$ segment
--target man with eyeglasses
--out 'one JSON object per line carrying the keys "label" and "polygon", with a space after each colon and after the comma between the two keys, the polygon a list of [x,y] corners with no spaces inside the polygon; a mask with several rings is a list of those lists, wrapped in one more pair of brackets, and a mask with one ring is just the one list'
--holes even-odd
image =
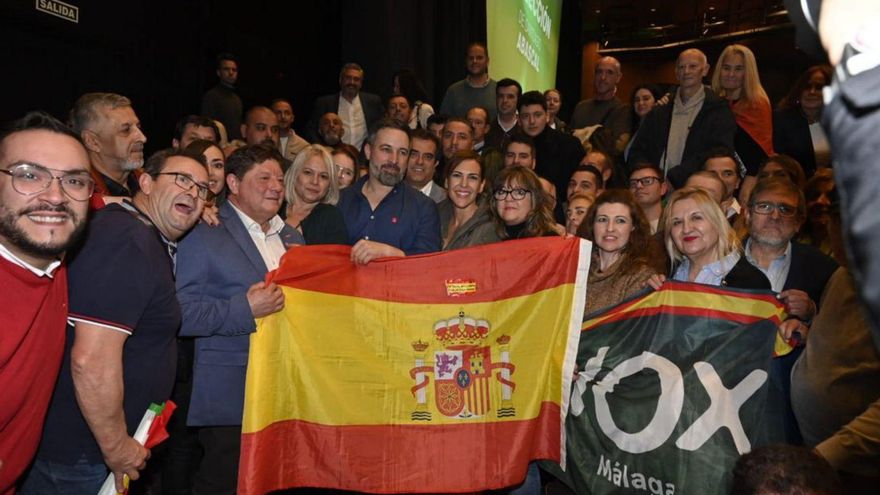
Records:
{"label": "man with eyeglasses", "polygon": [[[750,202],[743,212],[749,234],[744,250],[747,260],[766,275],[789,317],[781,326],[782,334],[788,339],[796,333],[800,334],[800,344],[804,342],[808,328],[817,311],[817,304],[828,282],[838,265],[834,260],[811,246],[791,241],[804,221],[806,208],[803,193],[787,179],[772,178],[758,181],[752,192]],[[771,383],[784,393],[785,410],[780,412],[787,442],[799,444],[801,439],[789,400],[791,368],[803,349],[798,348],[790,354],[773,359],[770,375]]]}
{"label": "man with eyeglasses", "polygon": [[[176,367],[176,336],[182,319],[174,282],[177,242],[198,220],[209,196],[207,167],[201,154],[169,149],[151,156],[138,180],[139,189],[131,200],[108,205],[95,213],[82,245],[74,252],[69,267],[69,287],[70,295],[66,352],[34,465],[21,488],[24,494],[96,493],[110,470],[115,478],[117,491],[124,490],[124,475],[137,480],[150,452],[131,437],[149,404],[165,402],[171,393]],[[69,194],[72,180],[62,182]]]}
{"label": "man with eyeglasses", "polygon": [[226,161],[227,200],[219,206],[220,226],[199,224],[181,241],[178,256],[177,288],[182,314],[181,337],[195,338],[192,393],[186,425],[199,428],[198,436],[204,455],[193,480],[193,493],[236,493],[245,377],[250,334],[256,331],[255,319],[278,312],[285,306],[281,287],[264,283],[266,272],[278,268],[282,256],[292,244],[306,244],[302,234],[284,222],[277,214],[282,204],[284,187],[281,165],[284,159],[273,144],[258,144],[243,147],[232,153]]}
{"label": "man with eyeglasses", "polygon": [[668,190],[668,186],[659,167],[649,162],[640,162],[635,164],[629,178],[628,186],[635,198],[636,203],[641,206],[650,224],[652,235],[657,233],[659,220],[663,210],[662,201]]}
{"label": "man with eyeglasses", "polygon": [[88,201],[94,187],[89,174],[89,157],[78,136],[60,122],[44,113],[34,112],[13,123],[0,139],[0,278],[3,289],[3,303],[0,309],[0,326],[4,335],[0,339],[0,389],[3,395],[0,418],[0,494],[11,490],[32,459],[39,441],[45,415],[62,360],[68,300],[67,272],[63,262],[66,250],[76,242],[86,225]]}

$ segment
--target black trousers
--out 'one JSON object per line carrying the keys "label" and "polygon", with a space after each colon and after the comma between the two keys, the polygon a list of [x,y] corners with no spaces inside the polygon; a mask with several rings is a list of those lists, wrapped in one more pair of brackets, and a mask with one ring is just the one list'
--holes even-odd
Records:
{"label": "black trousers", "polygon": [[232,495],[236,493],[241,441],[241,426],[222,426],[220,427],[201,427],[198,434],[199,441],[204,451],[203,457],[195,476],[192,494],[197,495]]}

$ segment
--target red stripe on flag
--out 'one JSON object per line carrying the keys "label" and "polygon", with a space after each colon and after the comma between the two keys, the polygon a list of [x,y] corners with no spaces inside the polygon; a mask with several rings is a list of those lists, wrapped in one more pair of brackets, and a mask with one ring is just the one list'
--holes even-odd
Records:
{"label": "red stripe on flag", "polygon": [[238,494],[263,494],[275,490],[298,487],[317,487],[375,493],[459,493],[508,487],[523,482],[529,460],[536,459],[560,460],[560,410],[558,404],[544,402],[539,416],[531,420],[441,425],[330,426],[295,420],[276,423],[259,432],[242,435]]}
{"label": "red stripe on flag", "polygon": [[[580,239],[546,238],[533,238],[492,244],[442,253],[436,253],[400,258],[389,258],[373,261],[365,266],[353,264],[350,260],[350,248],[346,246],[304,246],[290,249],[282,259],[279,269],[266,277],[268,281],[298,289],[379,300],[409,303],[452,303],[489,302],[527,295],[575,282]],[[397,282],[392,285],[377,285],[374,280],[390,277]],[[562,253],[557,264],[548,263],[555,253]],[[514,257],[509,255],[513,251],[521,253]],[[412,273],[419,273],[420,277],[411,277]],[[425,283],[430,280],[444,282]]]}
{"label": "red stripe on flag", "polygon": [[[742,324],[750,324],[767,319],[746,314],[716,310],[708,308],[698,308],[662,305],[647,308],[643,308],[626,311],[615,312],[615,314],[603,318],[594,325],[582,329],[583,332],[589,331],[606,324],[643,316],[653,316],[661,314],[719,319],[724,319]],[[775,315],[768,319],[777,325],[781,323],[778,316]]]}

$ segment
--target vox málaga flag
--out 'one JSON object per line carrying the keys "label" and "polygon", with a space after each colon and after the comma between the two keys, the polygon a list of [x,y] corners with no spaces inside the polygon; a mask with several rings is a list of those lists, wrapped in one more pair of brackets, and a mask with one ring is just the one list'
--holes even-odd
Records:
{"label": "vox m\u00e1laga flag", "polygon": [[731,469],[739,455],[774,440],[781,431],[773,431],[769,403],[780,398],[767,381],[771,358],[787,349],[775,348],[776,328],[784,317],[784,308],[769,291],[748,291],[668,281],[661,289],[630,300],[594,318],[585,320],[578,353],[578,364],[583,368],[574,386],[566,429],[568,455],[565,474],[552,465],[545,466],[575,488],[575,493],[618,494],[728,493]]}
{"label": "vox m\u00e1laga flag", "polygon": [[531,459],[564,459],[564,425],[584,307],[590,244],[580,239],[542,238],[507,242],[444,253],[374,261],[364,267],[352,264],[347,246],[301,247],[289,250],[271,279],[285,291],[285,310],[261,320],[251,339],[242,434],[239,493],[252,494],[293,487],[320,487],[374,493],[418,493],[463,492],[505,487],[522,482]]}

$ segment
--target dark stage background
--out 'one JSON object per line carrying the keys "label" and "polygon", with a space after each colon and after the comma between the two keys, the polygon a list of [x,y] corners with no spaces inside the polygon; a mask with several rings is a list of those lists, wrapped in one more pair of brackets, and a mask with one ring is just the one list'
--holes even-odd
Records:
{"label": "dark stage background", "polygon": [[[338,70],[344,62],[356,61],[366,69],[364,90],[387,96],[391,90],[391,75],[400,68],[410,67],[420,75],[437,108],[447,85],[464,77],[464,52],[469,41],[486,40],[485,0],[327,0],[296,2],[249,0],[241,2],[218,2],[187,0],[129,0],[125,1],[69,0],[81,10],[78,25],[35,10],[34,0],[5,0],[0,3],[0,51],[5,68],[0,119],[5,122],[23,115],[28,110],[43,109],[63,119],[79,94],[91,91],[110,91],[129,96],[148,136],[148,152],[170,145],[175,120],[186,114],[198,112],[202,93],[216,83],[214,55],[228,50],[239,57],[238,91],[246,107],[278,97],[291,98],[296,116],[295,127],[300,131],[308,119],[312,102],[319,95],[338,91]],[[572,95],[579,94],[581,56],[579,2],[565,0],[562,26],[559,70],[562,91]],[[578,98],[569,98],[566,104],[573,106]]]}

